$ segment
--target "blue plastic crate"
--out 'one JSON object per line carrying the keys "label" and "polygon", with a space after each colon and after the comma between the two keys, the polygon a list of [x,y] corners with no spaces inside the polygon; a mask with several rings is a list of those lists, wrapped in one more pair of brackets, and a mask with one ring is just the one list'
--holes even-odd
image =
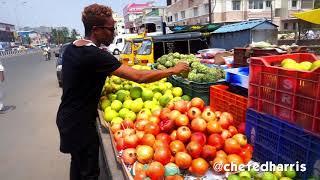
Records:
{"label": "blue plastic crate", "polygon": [[297,160],[301,164],[306,164],[307,170],[306,172],[298,172],[299,178],[306,179],[311,176],[318,175],[320,179],[320,137],[311,133],[307,132],[303,129],[272,116],[255,111],[252,109],[248,109],[246,119],[246,134],[249,141],[254,147],[253,159],[259,162],[263,163],[267,161],[271,161],[276,164],[296,164]]}
{"label": "blue plastic crate", "polygon": [[249,68],[247,67],[242,67],[238,68],[235,68],[225,69],[226,75],[226,81],[233,85],[244,87],[244,88],[248,89],[249,77]]}

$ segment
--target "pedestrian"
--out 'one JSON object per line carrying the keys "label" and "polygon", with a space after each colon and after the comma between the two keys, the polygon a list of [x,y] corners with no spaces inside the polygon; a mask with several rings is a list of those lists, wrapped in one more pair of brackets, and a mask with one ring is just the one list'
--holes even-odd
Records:
{"label": "pedestrian", "polygon": [[67,46],[63,55],[62,70],[63,83],[62,86],[63,92],[60,105],[57,114],[57,124],[60,135],[60,151],[64,153],[71,153],[70,180],[97,180],[99,175],[98,156],[99,158],[99,141],[96,126],[97,109],[99,100],[106,76],[113,75],[140,83],[146,83],[156,81],[174,74],[189,71],[188,65],[184,63],[178,63],[175,67],[164,70],[136,70],[126,65],[122,65],[115,57],[108,52],[100,49],[99,46],[103,44],[108,45],[112,43],[115,31],[115,22],[112,16],[112,8],[97,4],[93,4],[84,8],[82,15],[82,19],[85,31],[85,38],[74,42]]}
{"label": "pedestrian", "polygon": [[5,82],[4,84],[5,78],[5,73],[4,75],[5,71],[4,66],[3,67],[1,60],[0,62],[0,114],[5,114],[10,111],[15,109],[15,106],[5,106],[4,103],[4,88]]}

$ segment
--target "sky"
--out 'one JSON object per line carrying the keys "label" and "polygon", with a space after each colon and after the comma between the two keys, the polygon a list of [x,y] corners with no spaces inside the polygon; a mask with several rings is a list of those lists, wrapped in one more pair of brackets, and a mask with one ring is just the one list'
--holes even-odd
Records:
{"label": "sky", "polygon": [[[86,0],[0,0],[0,22],[17,25],[20,27],[28,26],[31,27],[46,26],[50,27],[65,26],[69,28],[74,28],[82,34],[84,33],[83,26],[81,19],[81,13],[84,7],[91,4],[96,3],[106,5],[111,7],[113,11],[117,12],[122,15],[122,10],[124,6],[130,3],[143,3],[149,0]],[[165,0],[153,0],[158,5],[165,5]]]}

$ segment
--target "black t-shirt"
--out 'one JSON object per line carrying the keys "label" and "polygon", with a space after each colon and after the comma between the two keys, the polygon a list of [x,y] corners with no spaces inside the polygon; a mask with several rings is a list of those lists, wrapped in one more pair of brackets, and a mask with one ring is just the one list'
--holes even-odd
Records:
{"label": "black t-shirt", "polygon": [[90,46],[82,46],[80,47],[70,44],[66,49],[63,55],[62,69],[63,85],[63,93],[61,99],[61,103],[58,110],[57,117],[57,124],[60,134],[60,151],[66,153],[74,151],[86,145],[91,141],[94,141],[97,137],[97,132],[95,124],[95,119],[97,115],[97,108],[102,89],[106,78],[108,76],[114,71],[121,66],[121,63],[112,55],[92,45]]}

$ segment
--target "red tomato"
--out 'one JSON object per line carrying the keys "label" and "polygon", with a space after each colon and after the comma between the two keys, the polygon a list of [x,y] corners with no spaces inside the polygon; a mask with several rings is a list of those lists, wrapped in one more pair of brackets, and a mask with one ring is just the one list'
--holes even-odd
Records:
{"label": "red tomato", "polygon": [[144,128],[145,133],[149,134],[148,133],[155,135],[155,136],[160,133],[160,129],[158,125],[158,124],[151,122],[147,124]]}
{"label": "red tomato", "polygon": [[242,159],[243,159],[244,163],[248,163],[252,158],[252,152],[250,150],[242,148],[242,149],[239,154]]}
{"label": "red tomato", "polygon": [[165,133],[161,133],[156,136],[156,140],[160,140],[163,141],[168,144],[171,142],[171,139],[169,135]]}
{"label": "red tomato", "polygon": [[205,134],[201,132],[196,132],[192,134],[191,137],[191,141],[193,141],[198,142],[201,146],[202,144],[202,146],[206,144],[207,139]]}
{"label": "red tomato", "polygon": [[140,141],[140,144],[145,145],[147,145],[151,147],[154,145],[155,141],[155,136],[152,134],[144,134],[144,135]]}
{"label": "red tomato", "polygon": [[241,148],[240,144],[234,139],[230,138],[225,141],[224,150],[227,154],[238,154],[240,152]]}
{"label": "red tomato", "polygon": [[171,158],[171,153],[169,149],[170,148],[164,147],[156,149],[155,150],[154,156],[153,158],[154,160],[159,162],[164,165],[165,165],[170,162]]}
{"label": "red tomato", "polygon": [[207,161],[211,161],[215,158],[216,154],[216,148],[214,146],[208,145],[204,145],[203,148],[202,152],[201,157],[207,160]]}
{"label": "red tomato", "polygon": [[148,168],[146,173],[148,177],[149,177],[153,180],[158,180],[163,178],[164,176],[165,170],[164,166],[159,162],[155,161],[151,163]]}
{"label": "red tomato", "polygon": [[185,149],[185,145],[180,141],[179,140],[175,140],[171,142],[170,145],[170,149],[173,155],[174,153],[174,155],[177,154],[179,152],[183,152],[187,149]]}
{"label": "red tomato", "polygon": [[217,150],[222,149],[224,144],[224,139],[220,136],[222,135],[216,134],[211,134],[208,139],[208,144],[215,147]]}
{"label": "red tomato", "polygon": [[190,154],[192,158],[199,158],[202,152],[203,147],[198,143],[193,141],[191,141],[187,146],[186,148],[188,153],[189,154]]}
{"label": "red tomato", "polygon": [[206,160],[205,160],[202,158],[198,158],[193,160],[190,169],[189,167],[189,171],[193,174],[197,176],[202,176],[208,171],[209,165]]}
{"label": "red tomato", "polygon": [[239,155],[235,154],[231,154],[227,156],[227,159],[230,164],[232,164],[230,163],[234,164],[238,165],[243,164],[243,160]]}
{"label": "red tomato", "polygon": [[192,162],[192,157],[188,154],[184,152],[178,152],[175,156],[175,163],[178,167],[182,169],[186,169],[190,167]]}
{"label": "red tomato", "polygon": [[243,146],[243,149],[249,150],[252,154],[253,153],[253,149],[254,150],[252,145],[248,144],[247,144]]}

